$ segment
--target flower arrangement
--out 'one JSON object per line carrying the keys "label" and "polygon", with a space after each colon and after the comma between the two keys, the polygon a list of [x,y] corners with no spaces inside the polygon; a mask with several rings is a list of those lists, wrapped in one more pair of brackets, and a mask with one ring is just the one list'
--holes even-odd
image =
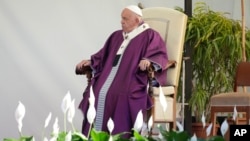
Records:
{"label": "flower arrangement", "polygon": [[[159,135],[156,137],[151,136],[150,132],[153,125],[152,115],[147,124],[143,122],[143,115],[141,111],[139,111],[135,122],[132,130],[134,135],[129,139],[122,138],[123,132],[115,135],[111,135],[115,125],[112,118],[109,119],[107,125],[109,133],[101,131],[97,131],[92,127],[90,127],[89,132],[87,136],[84,135],[80,132],[75,129],[73,124],[73,120],[75,113],[75,99],[71,100],[71,96],[69,90],[64,97],[61,105],[62,111],[64,115],[64,130],[61,132],[58,123],[58,119],[56,116],[53,126],[53,130],[50,137],[42,136],[42,141],[166,141],[200,141],[203,139],[197,139],[195,134],[191,137],[184,131],[182,126],[178,121],[177,124],[179,130],[175,131],[171,130],[172,131],[165,130],[159,125],[158,127],[160,131]],[[25,115],[25,106],[19,101],[17,108],[15,112],[15,116],[17,123],[20,136],[18,139],[10,138],[5,138],[4,141],[35,141],[35,136],[26,136],[22,134],[22,121]],[[91,88],[89,100],[90,105],[87,114],[87,119],[91,126],[94,124],[96,113],[95,106],[94,108],[95,99],[92,88]],[[167,103],[165,99],[162,90],[160,96],[160,102],[162,106],[164,111],[167,109]],[[224,141],[224,138],[221,136],[209,137],[206,141]],[[52,114],[50,112],[45,121],[44,128],[44,133],[51,120]],[[67,130],[66,125],[67,120],[71,125],[73,130]],[[224,131],[226,131],[229,125],[225,123],[225,126],[223,126]],[[207,130],[207,135],[209,136],[211,130],[211,126]]]}

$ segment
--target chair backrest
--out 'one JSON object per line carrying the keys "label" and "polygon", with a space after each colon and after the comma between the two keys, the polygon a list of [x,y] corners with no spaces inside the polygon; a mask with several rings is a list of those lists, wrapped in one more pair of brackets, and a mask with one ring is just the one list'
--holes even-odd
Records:
{"label": "chair backrest", "polygon": [[160,33],[161,37],[165,40],[168,54],[169,60],[173,60],[177,62],[176,63],[175,67],[168,69],[167,74],[167,85],[179,86],[178,85],[181,67],[182,62],[183,50],[185,35],[187,20],[187,15],[179,11],[170,8],[162,7],[149,7],[151,8],[146,8],[142,9],[144,22],[148,23],[151,28],[154,29]]}
{"label": "chair backrest", "polygon": [[238,91],[239,87],[246,86],[250,86],[250,62],[240,62],[237,67],[237,69],[235,77],[234,87],[234,91]]}

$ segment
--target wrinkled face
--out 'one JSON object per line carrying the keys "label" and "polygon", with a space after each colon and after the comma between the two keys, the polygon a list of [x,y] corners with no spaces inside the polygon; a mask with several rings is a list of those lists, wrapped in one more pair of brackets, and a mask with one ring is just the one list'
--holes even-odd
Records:
{"label": "wrinkled face", "polygon": [[128,33],[132,31],[134,29],[139,25],[139,20],[137,15],[128,9],[125,8],[122,12],[121,15],[121,19],[122,17],[121,22],[122,28],[124,32]]}

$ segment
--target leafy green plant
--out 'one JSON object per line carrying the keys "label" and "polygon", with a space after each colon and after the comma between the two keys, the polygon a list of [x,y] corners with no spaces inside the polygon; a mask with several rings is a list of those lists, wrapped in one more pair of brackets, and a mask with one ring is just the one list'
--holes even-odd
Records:
{"label": "leafy green plant", "polygon": [[205,139],[198,138],[190,137],[186,131],[180,131],[182,132],[174,131],[168,131],[164,130],[161,126],[160,128],[159,126],[160,132],[162,135],[164,139],[164,140],[169,141],[225,141],[225,139],[221,136],[215,136],[209,137]]}
{"label": "leafy green plant", "polygon": [[[64,116],[64,125],[68,120],[68,122],[72,124],[72,130],[66,128],[65,124],[63,132],[59,130],[58,120],[57,116],[53,125],[53,130],[49,138],[43,136],[41,140],[46,141],[167,141],[189,141],[191,138],[191,141],[200,141],[195,135],[191,137],[184,131],[182,131],[183,127],[179,127],[182,125],[178,124],[180,131],[168,131],[160,126],[158,126],[161,136],[152,136],[150,133],[152,125],[152,117],[150,118],[146,128],[145,127],[143,131],[143,118],[142,113],[140,110],[137,116],[133,129],[131,129],[132,133],[131,134],[131,138],[125,138],[122,136],[128,132],[124,132],[117,134],[113,135],[111,134],[114,128],[114,123],[110,117],[109,121],[108,121],[107,125],[109,132],[100,131],[96,131],[95,128],[90,128],[89,136],[85,136],[80,132],[75,129],[73,125],[73,120],[75,112],[74,98],[72,101],[69,91],[65,96],[62,101],[62,109]],[[22,134],[22,121],[25,115],[25,107],[20,101],[15,112],[15,115],[18,126],[20,137],[16,139],[14,138],[4,138],[3,141],[35,141],[35,136],[26,136]],[[88,118],[88,122],[92,122],[95,117],[95,110],[89,107]],[[50,112],[45,121],[44,130],[48,126],[51,120],[51,114]],[[219,139],[223,137],[217,136],[219,137],[215,137],[206,139],[208,141],[213,141],[210,139],[218,139],[218,141],[224,141]],[[94,104],[95,99],[92,95],[89,99],[90,103]]]}
{"label": "leafy green plant", "polygon": [[[209,114],[210,108],[209,103],[211,96],[218,93],[232,91],[233,89],[233,82],[235,74],[236,67],[239,62],[242,61],[242,28],[240,22],[236,20],[230,19],[226,16],[230,13],[216,12],[212,10],[203,2],[198,2],[195,6],[192,17],[188,21],[185,42],[193,48],[192,62],[193,68],[193,88],[191,98],[189,102],[191,109],[194,113],[197,121],[200,121],[203,113],[204,113],[207,121],[209,121]],[[246,44],[246,52],[247,58],[249,58],[250,52],[250,44],[249,39]],[[248,40],[249,38],[249,29],[246,32]]]}

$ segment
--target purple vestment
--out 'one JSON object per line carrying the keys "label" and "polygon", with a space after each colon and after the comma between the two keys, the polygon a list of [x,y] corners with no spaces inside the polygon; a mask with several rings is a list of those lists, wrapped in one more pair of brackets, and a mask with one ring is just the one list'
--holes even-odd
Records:
{"label": "purple vestment", "polygon": [[[161,68],[165,68],[168,60],[166,49],[166,45],[158,33],[153,30],[149,28],[141,33],[131,40],[123,54],[121,62],[116,75],[107,93],[106,97],[102,131],[108,131],[107,126],[107,122],[110,117],[113,120],[115,125],[112,134],[115,134],[123,132],[130,132],[134,125],[137,115],[140,110],[144,111],[144,112],[152,107],[152,102],[150,97],[147,92],[148,77],[147,71],[141,71],[138,66],[141,59],[147,59],[154,63],[158,64]],[[91,85],[92,85],[95,96],[95,107],[97,107],[98,101],[98,95],[105,81],[111,70],[114,59],[119,48],[123,41],[123,37],[122,30],[118,30],[113,33],[108,39],[105,44],[104,47],[95,54],[91,56],[91,67],[95,70],[95,74],[91,81]],[[84,117],[82,128],[83,135],[84,133],[86,136],[89,130],[89,125],[87,119],[88,102],[89,94],[90,90],[88,85],[83,94],[83,98],[79,106],[83,113]],[[155,74],[156,78],[160,85],[166,85],[166,70],[161,70]]]}

